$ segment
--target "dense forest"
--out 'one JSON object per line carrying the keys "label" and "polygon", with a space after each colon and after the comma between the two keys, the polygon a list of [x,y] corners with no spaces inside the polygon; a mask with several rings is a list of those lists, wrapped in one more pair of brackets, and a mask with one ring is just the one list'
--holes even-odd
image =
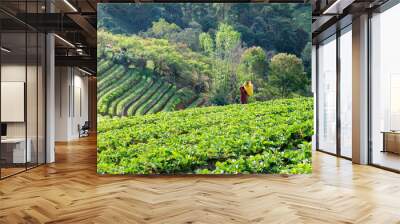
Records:
{"label": "dense forest", "polygon": [[[205,3],[201,4],[132,4],[128,7],[122,4],[99,4],[99,19],[98,26],[115,34],[137,34],[151,30],[154,22],[164,19],[167,23],[176,25],[170,27],[171,31],[176,31],[171,40],[187,43],[194,50],[199,50],[200,46],[197,37],[201,32],[207,32],[212,35],[216,33],[221,22],[231,25],[233,29],[240,33],[242,41],[247,47],[256,46],[260,46],[267,52],[282,52],[291,53],[301,57],[304,50],[310,40],[311,30],[311,9],[309,4],[255,4],[236,4]],[[170,34],[160,33],[158,37],[164,37]],[[158,35],[153,33],[154,37]]]}
{"label": "dense forest", "polygon": [[[256,95],[250,99],[256,101],[263,101],[275,98],[284,98],[310,95],[310,80],[311,44],[310,30],[311,12],[309,4],[250,4],[227,4],[209,3],[207,4],[99,4],[98,25],[99,31],[98,38],[99,80],[102,84],[99,102],[99,110],[100,114],[121,115],[130,115],[208,105],[224,105],[239,102],[239,87],[245,80],[252,80]],[[106,78],[107,74],[120,74],[126,80],[131,80],[132,84],[119,91],[129,99],[119,109],[115,100],[123,101],[117,95],[110,86],[118,86]],[[158,102],[134,103],[135,96],[128,97],[128,87],[134,84],[139,84],[135,89],[147,84],[150,91],[146,100],[157,100],[163,103],[154,109]],[[125,77],[121,74],[140,75],[142,79]],[[116,72],[115,64],[123,66]]]}

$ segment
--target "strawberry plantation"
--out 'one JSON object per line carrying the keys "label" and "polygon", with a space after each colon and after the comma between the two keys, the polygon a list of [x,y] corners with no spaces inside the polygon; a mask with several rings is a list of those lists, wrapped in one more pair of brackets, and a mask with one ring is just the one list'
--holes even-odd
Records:
{"label": "strawberry plantation", "polygon": [[[246,173],[275,174],[302,174],[311,172],[311,138],[313,130],[313,102],[311,88],[311,32],[310,28],[311,12],[308,4],[247,4],[184,3],[180,4],[98,4],[97,58],[98,172],[104,174],[228,174]],[[251,82],[253,87],[248,93],[241,90],[244,84]]]}
{"label": "strawberry plantation", "polygon": [[105,174],[175,174],[179,173],[210,174],[262,173],[269,174],[302,174],[311,172],[311,137],[313,133],[313,98],[301,97],[299,98],[274,100],[243,105],[235,104],[224,106],[215,106],[195,108],[172,112],[162,112],[140,116],[120,117],[99,117],[98,136],[98,172]]}

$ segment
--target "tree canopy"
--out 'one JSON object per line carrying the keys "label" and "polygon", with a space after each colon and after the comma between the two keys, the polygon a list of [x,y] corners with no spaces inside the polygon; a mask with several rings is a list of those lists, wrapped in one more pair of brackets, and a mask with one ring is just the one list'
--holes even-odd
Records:
{"label": "tree canopy", "polygon": [[269,68],[270,70],[270,75],[269,80],[271,87],[276,88],[279,95],[283,98],[287,98],[292,94],[301,93],[304,89],[304,82],[306,79],[303,65],[301,59],[294,55],[285,53],[279,53],[272,58]]}
{"label": "tree canopy", "polygon": [[260,46],[266,51],[285,52],[294,54],[300,57],[304,48],[311,38],[311,8],[310,4],[296,4],[292,3],[278,4],[261,4],[231,3],[213,3],[191,4],[180,3],[178,4],[99,4],[98,15],[98,27],[109,31],[115,34],[136,34],[147,31],[152,27],[154,22],[159,22],[161,18],[170,24],[174,24],[184,30],[189,28],[203,32],[214,34],[222,23],[231,25],[233,29],[239,32],[241,36],[241,40],[248,46]]}

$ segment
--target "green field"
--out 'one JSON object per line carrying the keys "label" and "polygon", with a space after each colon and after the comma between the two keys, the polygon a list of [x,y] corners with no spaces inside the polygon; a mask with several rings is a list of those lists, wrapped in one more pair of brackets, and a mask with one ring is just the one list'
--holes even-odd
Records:
{"label": "green field", "polygon": [[[311,172],[311,138],[313,131],[313,102],[311,88],[311,33],[309,23],[312,14],[308,6],[302,4],[286,6],[277,4],[211,4],[163,4],[143,5],[105,4],[99,5],[97,42],[98,120],[98,173],[103,174],[300,174]],[[240,88],[247,85],[246,93]]]}
{"label": "green field", "polygon": [[182,104],[182,108],[201,106],[203,102],[203,98],[194,96],[192,93],[184,88],[178,89],[174,84],[158,79],[143,71],[137,69],[124,67],[115,63],[110,58],[102,58],[98,64],[98,113],[101,115],[116,116],[141,115],[163,111],[175,111],[178,104]]}
{"label": "green field", "polygon": [[[246,105],[235,104],[226,106],[215,106],[199,108],[194,108],[172,112],[163,112],[139,116],[115,117],[99,117],[98,136],[98,172],[105,174],[170,174],[183,173],[212,174],[261,173],[295,174],[311,173],[311,137],[313,133],[313,98],[295,98],[253,103]],[[148,84],[155,87],[149,87],[148,92],[152,89],[162,89],[162,93],[158,92],[149,94],[147,98],[155,100],[163,99],[162,95],[171,97],[169,87],[155,84]],[[141,106],[132,111],[142,114],[158,105],[153,103],[152,107]]]}

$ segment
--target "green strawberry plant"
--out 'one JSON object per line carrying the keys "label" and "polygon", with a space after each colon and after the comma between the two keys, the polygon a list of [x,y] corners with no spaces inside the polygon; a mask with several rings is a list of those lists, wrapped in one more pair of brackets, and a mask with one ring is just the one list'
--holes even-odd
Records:
{"label": "green strawberry plant", "polygon": [[313,98],[304,98],[284,99],[253,103],[245,105],[214,106],[188,109],[174,112],[160,112],[155,114],[121,117],[105,117],[99,116],[98,125],[98,172],[105,174],[175,174],[179,173],[208,174],[237,174],[241,173],[280,174],[307,174],[311,172],[311,139],[313,132]]}

